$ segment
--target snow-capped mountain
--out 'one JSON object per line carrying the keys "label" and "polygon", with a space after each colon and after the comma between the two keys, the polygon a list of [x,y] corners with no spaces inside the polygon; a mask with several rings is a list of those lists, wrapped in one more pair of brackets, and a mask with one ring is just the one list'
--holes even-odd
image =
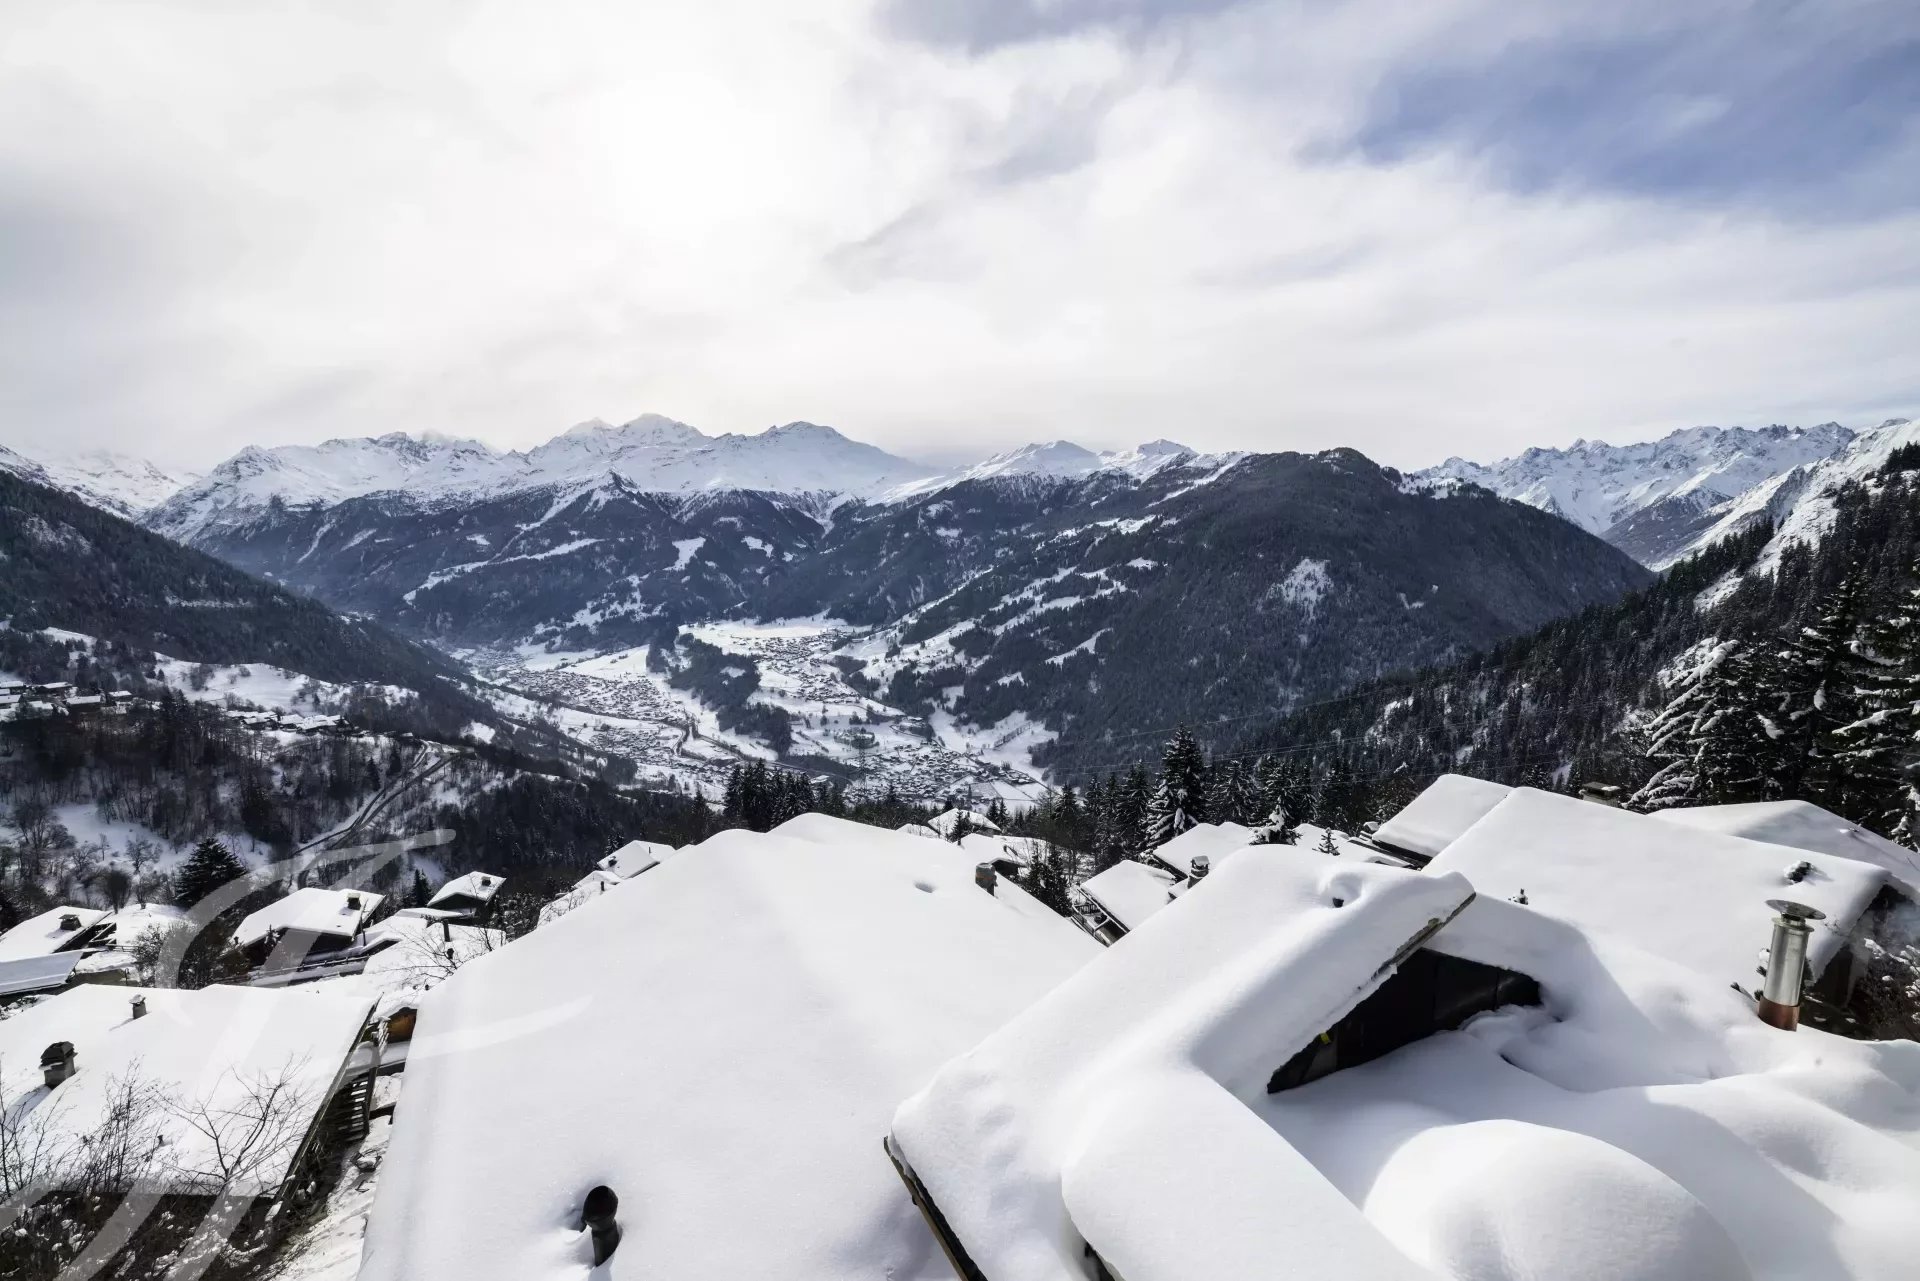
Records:
{"label": "snow-capped mountain", "polygon": [[1204,461],[1223,462],[1238,455],[1205,456],[1186,446],[1162,438],[1122,451],[1095,451],[1062,439],[1031,444],[995,455],[979,463],[902,487],[893,496],[903,498],[944,488],[963,481],[1018,476],[1077,479],[1109,471],[1142,480],[1171,465]]}
{"label": "snow-capped mountain", "polygon": [[44,454],[32,459],[0,445],[0,469],[63,490],[88,503],[125,517],[136,518],[197,478],[196,473],[167,470],[143,459],[101,449],[70,454]]}
{"label": "snow-capped mountain", "polygon": [[1792,470],[1836,456],[1854,442],[1855,432],[1835,422],[1811,427],[1695,427],[1678,430],[1656,441],[1618,446],[1586,439],[1561,449],[1535,448],[1488,465],[1455,458],[1415,475],[1415,481],[1465,480],[1568,519],[1655,567],[1671,563],[1694,542],[1700,517]]}
{"label": "snow-capped mountain", "polygon": [[170,499],[148,522],[158,531],[188,541],[216,524],[242,521],[276,503],[288,507],[326,507],[373,494],[405,495],[419,506],[437,507],[537,489],[567,489],[614,477],[632,488],[655,493],[749,490],[794,494],[826,493],[871,496],[933,474],[932,469],[848,438],[829,427],[796,421],[758,434],[709,436],[684,423],[650,413],[618,427],[592,419],[529,451],[499,451],[477,440],[396,432],[373,438],[336,439],[313,446],[249,447]]}

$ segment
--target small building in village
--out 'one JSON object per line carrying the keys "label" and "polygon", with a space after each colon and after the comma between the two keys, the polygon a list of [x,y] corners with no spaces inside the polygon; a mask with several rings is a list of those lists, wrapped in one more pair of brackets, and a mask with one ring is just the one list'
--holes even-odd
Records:
{"label": "small building in village", "polygon": [[246,916],[235,930],[233,943],[253,967],[280,970],[325,962],[354,947],[365,925],[383,901],[383,896],[365,891],[307,887],[296,890]]}
{"label": "small building in village", "polygon": [[502,877],[489,873],[474,871],[452,879],[441,886],[431,897],[426,907],[454,918],[483,922],[490,914],[493,901],[505,881]]}

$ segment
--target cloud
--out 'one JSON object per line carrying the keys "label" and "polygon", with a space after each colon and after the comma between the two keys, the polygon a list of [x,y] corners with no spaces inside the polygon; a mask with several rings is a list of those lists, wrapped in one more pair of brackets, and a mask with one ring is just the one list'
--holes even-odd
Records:
{"label": "cloud", "polygon": [[0,314],[22,338],[0,350],[0,439],[17,448],[107,445],[203,465],[246,445],[429,428],[523,447],[587,417],[662,411],[717,432],[806,417],[912,455],[959,457],[1058,435],[1105,447],[1166,435],[1211,448],[1358,448],[1401,465],[1595,436],[1623,438],[1694,422],[1869,418],[1920,407],[1909,336],[1920,313],[1920,220],[1914,200],[1912,81],[1896,74],[1907,20],[1886,6],[1851,5],[1820,40],[1784,41],[1779,5],[1719,3],[1701,19],[1635,3],[1594,14],[1481,0],[1197,3],[817,6],[719,0],[691,7],[435,0],[393,7],[21,0],[0,21]]}

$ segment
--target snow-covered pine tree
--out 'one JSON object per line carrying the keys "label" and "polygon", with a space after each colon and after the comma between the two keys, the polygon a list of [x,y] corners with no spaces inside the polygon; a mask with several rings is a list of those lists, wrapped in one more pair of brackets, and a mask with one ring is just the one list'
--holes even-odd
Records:
{"label": "snow-covered pine tree", "polygon": [[1150,810],[1154,786],[1144,766],[1135,765],[1127,776],[1115,804],[1114,833],[1122,857],[1129,857],[1150,847]]}
{"label": "snow-covered pine tree", "polygon": [[1320,853],[1331,856],[1337,856],[1338,850],[1331,828],[1323,828],[1316,850]]}
{"label": "snow-covered pine tree", "polygon": [[1769,791],[1774,798],[1812,800],[1844,814],[1858,808],[1859,799],[1838,757],[1847,747],[1841,731],[1860,719],[1858,691],[1867,667],[1854,648],[1862,603],[1863,576],[1857,563],[1820,605],[1813,621],[1788,640],[1774,663],[1756,673],[1768,694],[1769,717],[1777,753],[1769,768]]}
{"label": "snow-covered pine tree", "polygon": [[1859,818],[1912,847],[1920,837],[1920,793],[1915,784],[1916,767],[1920,767],[1920,564],[1913,569],[1916,585],[1900,596],[1889,611],[1869,624],[1857,696],[1859,717],[1837,731],[1836,762],[1860,797]]}
{"label": "snow-covered pine tree", "polygon": [[1654,810],[1690,805],[1731,803],[1761,799],[1767,795],[1769,767],[1776,750],[1762,702],[1772,696],[1758,676],[1756,650],[1745,642],[1728,642],[1677,686],[1673,697],[1647,728],[1648,756],[1655,766],[1654,774],[1629,802],[1637,809]]}
{"label": "snow-covered pine tree", "polygon": [[1163,755],[1162,770],[1149,807],[1149,844],[1158,847],[1195,825],[1206,812],[1207,763],[1197,741],[1188,729],[1182,725],[1167,744]]}
{"label": "snow-covered pine tree", "polygon": [[180,904],[189,907],[196,905],[210,893],[246,875],[247,867],[221,842],[212,836],[201,840],[174,874],[175,894]]}

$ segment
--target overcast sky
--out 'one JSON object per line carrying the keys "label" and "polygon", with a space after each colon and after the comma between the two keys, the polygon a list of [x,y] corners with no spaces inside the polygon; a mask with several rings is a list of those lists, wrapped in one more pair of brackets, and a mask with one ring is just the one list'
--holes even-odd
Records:
{"label": "overcast sky", "polygon": [[32,455],[100,445],[202,467],[243,446],[427,429],[526,447],[582,419],[662,412],[715,432],[807,418],[906,454],[944,461],[1056,435],[1108,447],[1166,435],[1203,448],[1357,448],[1401,466],[1597,436],[1623,441],[1694,423],[1873,421],[1920,411],[1920,4],[1622,0],[1580,5],[1487,0],[881,0],[403,0],[6,0],[0,12],[0,441]]}

